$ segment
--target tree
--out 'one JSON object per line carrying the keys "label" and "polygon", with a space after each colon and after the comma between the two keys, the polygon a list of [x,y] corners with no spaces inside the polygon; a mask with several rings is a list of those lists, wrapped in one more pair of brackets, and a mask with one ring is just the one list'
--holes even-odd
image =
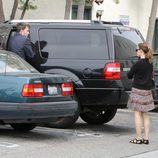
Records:
{"label": "tree", "polygon": [[69,19],[70,17],[70,13],[72,4],[72,0],[66,0],[65,10],[65,14],[64,19]]}
{"label": "tree", "polygon": [[25,14],[26,10],[28,7],[29,0],[25,0],[27,1],[23,3],[25,4],[22,6],[22,13],[20,19],[24,19],[23,18]]}
{"label": "tree", "polygon": [[149,19],[149,24],[148,28],[146,41],[149,45],[151,48],[152,45],[152,41],[154,33],[155,25],[157,10],[158,4],[158,0],[153,0],[151,9],[151,13]]}
{"label": "tree", "polygon": [[117,4],[119,4],[119,0],[112,0]]}
{"label": "tree", "polygon": [[14,19],[16,14],[17,9],[19,0],[14,0],[14,2],[12,10],[10,17],[10,20]]}
{"label": "tree", "polygon": [[22,10],[22,13],[20,19],[23,19],[25,14],[26,10],[30,10],[28,9],[34,10],[38,8],[36,7],[38,6],[34,5],[33,1],[36,1],[34,0],[31,2],[29,1],[31,0],[20,0],[21,6],[18,8]]}
{"label": "tree", "polygon": [[3,8],[3,4],[2,0],[0,0],[0,23],[4,22],[5,20],[4,12]]}

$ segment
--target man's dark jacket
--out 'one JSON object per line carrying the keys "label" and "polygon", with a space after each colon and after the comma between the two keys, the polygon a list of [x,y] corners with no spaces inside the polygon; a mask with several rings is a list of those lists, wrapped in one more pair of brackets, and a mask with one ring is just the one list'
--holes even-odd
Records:
{"label": "man's dark jacket", "polygon": [[10,39],[8,45],[8,50],[13,52],[17,54],[25,60],[31,58],[33,58],[35,54],[32,49],[30,40],[28,40],[30,39],[26,37],[21,35],[22,34],[17,33],[12,37]]}

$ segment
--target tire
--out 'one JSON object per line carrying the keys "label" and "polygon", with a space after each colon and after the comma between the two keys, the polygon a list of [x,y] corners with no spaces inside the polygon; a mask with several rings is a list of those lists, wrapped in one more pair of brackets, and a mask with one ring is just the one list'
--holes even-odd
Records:
{"label": "tire", "polygon": [[117,109],[105,109],[107,110],[94,111],[90,111],[80,114],[81,119],[88,123],[89,124],[99,125],[102,124],[106,123],[112,120],[115,115],[117,111]]}
{"label": "tire", "polygon": [[79,116],[79,114],[75,114],[74,116],[66,117],[64,117],[56,118],[55,121],[54,121],[50,123],[49,123],[45,125],[52,128],[69,128],[73,126],[73,125],[77,120]]}
{"label": "tire", "polygon": [[36,124],[28,123],[14,123],[12,124],[9,125],[15,130],[20,131],[29,131],[33,129],[37,126]]}
{"label": "tire", "polygon": [[77,111],[76,111],[74,116],[62,117],[57,118],[51,122],[47,124],[45,124],[46,126],[54,128],[71,128],[77,120],[80,114],[80,105],[78,102],[78,107]]}

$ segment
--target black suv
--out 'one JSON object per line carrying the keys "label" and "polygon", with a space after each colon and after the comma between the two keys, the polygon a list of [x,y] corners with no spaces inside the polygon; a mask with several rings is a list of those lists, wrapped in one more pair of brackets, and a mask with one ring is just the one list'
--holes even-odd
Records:
{"label": "black suv", "polygon": [[130,27],[126,27],[120,24],[95,21],[62,21],[30,20],[13,20],[0,25],[0,40],[2,49],[7,49],[7,44],[9,39],[16,31],[15,25],[19,22],[27,22],[31,25],[30,36],[33,49],[36,53],[36,57],[31,63],[35,68],[41,72],[48,73],[57,73],[66,75],[73,79],[75,87],[75,95],[78,102],[78,112],[72,117],[58,118],[55,122],[51,123],[53,127],[66,127],[73,124],[77,119],[79,115],[86,122],[90,124],[101,124],[109,122],[115,115],[117,111],[117,108],[122,108],[126,107],[128,97],[128,93],[131,89],[131,80],[127,79],[127,73],[134,62],[137,60],[135,51],[137,43],[144,42],[143,38],[138,30]]}

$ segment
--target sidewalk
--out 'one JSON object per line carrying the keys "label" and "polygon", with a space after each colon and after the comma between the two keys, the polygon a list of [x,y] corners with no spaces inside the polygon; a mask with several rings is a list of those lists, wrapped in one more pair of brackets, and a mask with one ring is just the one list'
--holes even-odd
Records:
{"label": "sidewalk", "polygon": [[153,151],[141,154],[129,157],[130,158],[157,158],[158,156],[158,150],[154,151]]}

